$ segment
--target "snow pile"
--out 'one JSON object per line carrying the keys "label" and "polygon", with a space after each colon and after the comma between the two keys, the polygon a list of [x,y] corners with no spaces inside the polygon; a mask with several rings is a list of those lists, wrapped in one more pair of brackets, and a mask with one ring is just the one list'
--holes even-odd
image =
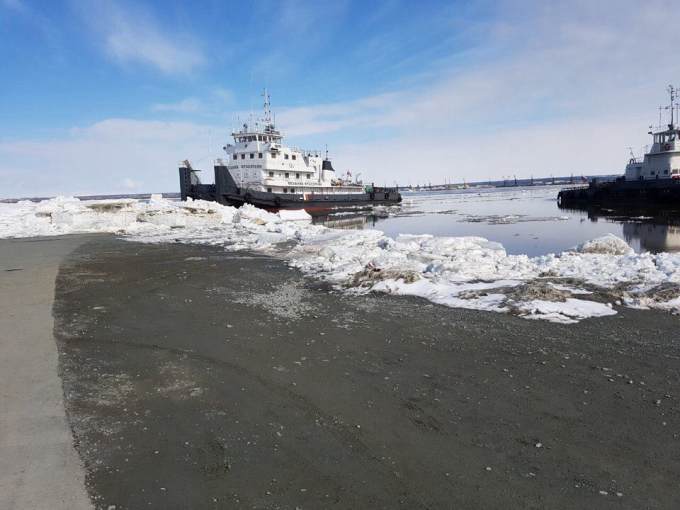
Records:
{"label": "snow pile", "polygon": [[[307,224],[303,221],[289,222],[286,215],[275,214],[247,205],[239,209],[201,200],[181,202],[167,200],[155,194],[147,203],[133,199],[84,201],[74,198],[60,197],[38,203],[26,201],[13,204],[0,204],[0,237],[26,237],[59,235],[77,233],[112,233],[127,235],[130,239],[146,242],[192,242],[208,244],[221,244],[233,249],[257,249],[269,247],[273,244],[293,239],[299,240],[323,228]],[[295,220],[302,220],[309,215],[300,213],[291,215]]]}
{"label": "snow pile", "polygon": [[[394,240],[377,231],[358,231],[333,239],[316,240],[298,245],[291,251],[291,264],[305,272],[357,292],[379,291],[393,294],[419,296],[447,306],[512,313],[530,319],[540,318],[556,322],[571,323],[589,317],[596,317],[616,314],[610,302],[621,299],[628,306],[680,310],[680,255],[666,254],[633,253],[623,240],[607,238],[595,241],[592,246],[606,247],[605,253],[584,253],[577,251],[531,258],[524,255],[508,255],[500,244],[476,237],[443,237],[403,235]],[[660,285],[669,285],[679,291],[675,294],[653,292]],[[544,282],[551,287],[537,288],[538,282]],[[624,254],[610,254],[613,249]]]}
{"label": "snow pile", "polygon": [[615,255],[625,255],[633,252],[632,248],[623,240],[612,234],[607,234],[607,235],[585,242],[577,247],[577,251],[584,253],[610,254]]}
{"label": "snow pile", "polygon": [[577,250],[531,258],[525,255],[508,255],[502,245],[479,237],[437,237],[429,235],[401,235],[393,239],[376,230],[345,231],[312,224],[307,213],[283,211],[275,214],[247,205],[238,209],[204,201],[177,202],[154,196],[147,202],[132,200],[81,201],[71,198],[58,198],[37,203],[0,204],[0,237],[22,237],[101,232],[123,235],[127,239],[144,242],[179,242],[218,245],[230,250],[264,250],[285,256],[289,264],[309,275],[326,280],[338,287],[354,293],[379,292],[422,297],[447,306],[509,313],[529,319],[540,319],[565,323],[615,314],[613,302],[636,308],[653,308],[680,312],[680,254],[637,254],[622,240],[614,236],[607,236],[584,243]]}

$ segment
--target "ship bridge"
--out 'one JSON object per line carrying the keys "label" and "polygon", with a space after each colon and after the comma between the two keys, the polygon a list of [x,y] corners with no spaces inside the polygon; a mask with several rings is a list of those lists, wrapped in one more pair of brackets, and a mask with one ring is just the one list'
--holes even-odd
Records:
{"label": "ship bridge", "polygon": [[654,153],[671,151],[680,150],[680,128],[677,127],[671,124],[667,129],[654,133],[649,132],[653,135],[653,145],[650,153]]}
{"label": "ship bridge", "polygon": [[261,130],[256,122],[253,130],[248,123],[244,123],[241,130],[231,133],[235,143],[263,142],[264,143],[281,143],[283,137],[279,131],[275,129],[273,124],[266,125]]}

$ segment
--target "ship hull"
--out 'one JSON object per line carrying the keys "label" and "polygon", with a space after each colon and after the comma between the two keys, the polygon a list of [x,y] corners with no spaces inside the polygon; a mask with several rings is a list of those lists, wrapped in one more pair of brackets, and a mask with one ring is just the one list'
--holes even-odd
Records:
{"label": "ship hull", "polygon": [[364,193],[358,194],[328,194],[322,195],[316,194],[310,195],[307,199],[294,196],[287,197],[277,194],[262,192],[253,192],[242,194],[222,194],[219,201],[227,205],[238,206],[248,203],[262,208],[274,210],[283,209],[304,209],[308,211],[323,211],[345,207],[357,207],[373,205],[397,205],[401,200],[401,196],[393,191],[383,191],[372,194]]}
{"label": "ship hull", "polygon": [[557,197],[558,205],[562,207],[568,207],[572,205],[614,206],[621,207],[642,207],[646,206],[667,207],[677,207],[680,203],[680,179],[655,179],[651,180],[631,181],[619,180],[612,182],[599,183],[595,181],[586,187],[564,189],[559,192]]}
{"label": "ship hull", "polygon": [[269,210],[292,209],[304,209],[309,212],[377,205],[395,205],[401,202],[402,198],[397,188],[386,188],[374,187],[371,192],[359,193],[324,193],[282,194],[259,191],[240,187],[234,182],[224,166],[215,166],[215,184],[201,184],[195,176],[193,169],[183,167],[179,169],[181,197],[182,201],[188,198],[215,201],[222,204],[238,207],[246,203]]}

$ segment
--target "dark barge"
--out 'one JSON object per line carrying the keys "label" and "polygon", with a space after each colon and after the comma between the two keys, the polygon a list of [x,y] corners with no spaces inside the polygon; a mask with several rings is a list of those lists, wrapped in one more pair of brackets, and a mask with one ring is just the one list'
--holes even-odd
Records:
{"label": "dark barge", "polygon": [[670,178],[651,179],[632,181],[628,181],[623,178],[619,178],[615,181],[599,182],[595,179],[591,180],[588,186],[583,186],[563,189],[558,194],[557,199],[559,207],[581,206],[588,205],[604,207],[628,207],[633,208],[649,206],[660,207],[680,207],[680,179]]}
{"label": "dark barge", "polygon": [[667,125],[649,129],[648,134],[652,136],[653,142],[641,159],[637,158],[630,148],[630,158],[623,175],[611,181],[599,181],[593,178],[587,187],[579,187],[564,189],[559,192],[557,198],[559,206],[567,207],[575,205],[585,205],[611,207],[624,207],[635,208],[652,206],[656,207],[673,208],[680,204],[680,128],[675,125],[674,111],[680,106],[676,101],[678,90],[674,87],[669,85],[670,105],[659,108],[670,113],[670,121]]}

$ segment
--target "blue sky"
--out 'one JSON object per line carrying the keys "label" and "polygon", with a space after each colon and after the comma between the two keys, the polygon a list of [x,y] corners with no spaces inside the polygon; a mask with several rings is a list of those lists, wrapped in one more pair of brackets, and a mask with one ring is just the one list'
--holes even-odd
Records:
{"label": "blue sky", "polygon": [[418,81],[436,59],[448,59],[465,50],[475,36],[465,32],[465,17],[480,16],[477,11],[452,2],[422,2],[414,10],[409,2],[376,2],[374,9],[359,1],[282,2],[278,1],[230,2],[163,2],[1,0],[0,26],[5,43],[0,49],[0,57],[9,64],[2,86],[3,123],[0,134],[9,138],[39,133],[44,129],[65,129],[110,117],[147,118],[153,112],[157,118],[176,118],[178,113],[190,113],[194,119],[228,115],[230,110],[259,107],[261,88],[269,86],[276,105],[296,106],[341,101],[386,92]]}
{"label": "blue sky", "polygon": [[269,88],[279,124],[292,144],[315,148],[328,144],[338,167],[356,170],[377,181],[407,183],[444,180],[479,180],[513,174],[521,176],[622,170],[628,147],[646,144],[646,126],[655,119],[655,107],[665,100],[664,86],[680,79],[674,59],[662,63],[652,56],[679,46],[678,32],[664,29],[667,8],[660,2],[546,2],[338,1],[169,2],[0,0],[0,58],[4,65],[0,89],[0,176],[5,184],[0,196],[175,190],[177,161],[188,157],[206,168],[228,136],[234,117],[260,108],[262,87]]}

